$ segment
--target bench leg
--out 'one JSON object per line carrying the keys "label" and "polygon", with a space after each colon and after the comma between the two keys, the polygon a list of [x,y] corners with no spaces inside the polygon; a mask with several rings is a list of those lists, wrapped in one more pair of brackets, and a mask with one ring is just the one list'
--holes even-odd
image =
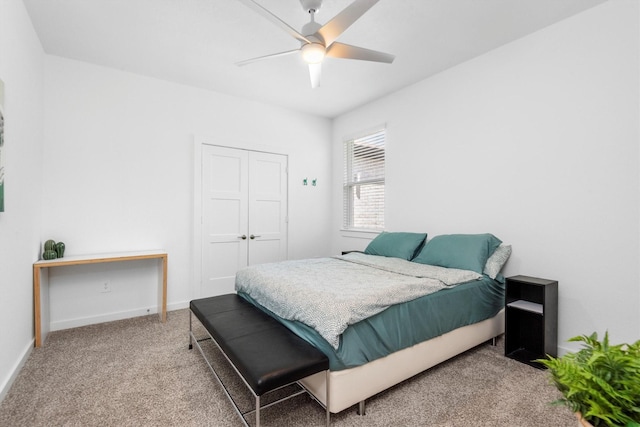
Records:
{"label": "bench leg", "polygon": [[256,416],[256,427],[260,427],[260,396],[256,396],[256,408],[255,412]]}
{"label": "bench leg", "polygon": [[193,314],[191,310],[189,310],[189,350],[193,349],[192,334],[192,318]]}

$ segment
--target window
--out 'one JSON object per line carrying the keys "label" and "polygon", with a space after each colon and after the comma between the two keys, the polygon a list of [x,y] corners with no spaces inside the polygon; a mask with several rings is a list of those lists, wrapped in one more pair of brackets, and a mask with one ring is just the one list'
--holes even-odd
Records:
{"label": "window", "polygon": [[345,229],[382,230],[384,226],[385,164],[385,137],[386,131],[382,129],[344,142],[344,160],[343,215],[343,225]]}

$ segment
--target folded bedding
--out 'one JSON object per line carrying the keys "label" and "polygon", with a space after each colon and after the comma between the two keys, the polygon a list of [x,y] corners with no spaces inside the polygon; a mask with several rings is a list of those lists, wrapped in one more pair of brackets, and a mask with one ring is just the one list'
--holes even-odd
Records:
{"label": "folded bedding", "polygon": [[299,322],[312,328],[334,349],[338,349],[341,335],[349,326],[382,312],[391,306],[407,302],[467,282],[480,279],[482,275],[475,272],[415,263],[403,259],[357,253],[352,253],[339,257],[289,261],[256,265],[240,270],[236,276],[236,291],[248,297],[281,319]]}

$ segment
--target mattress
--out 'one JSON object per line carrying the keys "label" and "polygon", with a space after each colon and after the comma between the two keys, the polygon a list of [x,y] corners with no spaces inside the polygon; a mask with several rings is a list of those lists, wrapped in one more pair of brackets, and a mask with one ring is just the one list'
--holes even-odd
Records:
{"label": "mattress", "polygon": [[239,292],[241,296],[278,320],[295,333],[318,348],[328,356],[331,370],[336,371],[353,368],[384,357],[390,354],[446,333],[460,327],[470,325],[495,316],[504,306],[504,282],[484,276],[480,279],[435,292],[404,303],[394,305],[371,317],[349,326],[340,337],[339,347],[335,349],[312,328],[300,322],[283,319],[263,307],[246,294]]}

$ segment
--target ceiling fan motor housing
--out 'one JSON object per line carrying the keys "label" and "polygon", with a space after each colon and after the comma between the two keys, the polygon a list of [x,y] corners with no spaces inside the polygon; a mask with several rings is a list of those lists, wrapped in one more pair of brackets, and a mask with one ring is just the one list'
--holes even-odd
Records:
{"label": "ceiling fan motor housing", "polygon": [[[303,26],[301,31],[304,36],[308,38],[312,37],[317,40],[309,40],[312,41],[317,41],[320,35],[318,34],[317,33],[321,26],[320,24],[314,21],[310,21]],[[323,40],[320,41],[324,42]]]}
{"label": "ceiling fan motor housing", "polygon": [[310,13],[311,12],[318,12],[322,4],[322,0],[300,0],[302,6],[304,10]]}

